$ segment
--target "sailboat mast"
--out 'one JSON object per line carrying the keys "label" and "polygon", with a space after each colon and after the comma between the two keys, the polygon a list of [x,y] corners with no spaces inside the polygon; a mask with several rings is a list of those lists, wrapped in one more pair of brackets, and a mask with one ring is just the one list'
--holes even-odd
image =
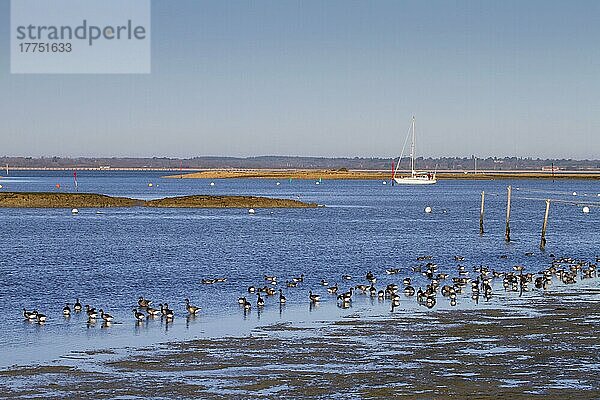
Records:
{"label": "sailboat mast", "polygon": [[415,174],[415,118],[413,115],[412,120],[412,130],[411,151],[411,164],[412,176],[416,175]]}

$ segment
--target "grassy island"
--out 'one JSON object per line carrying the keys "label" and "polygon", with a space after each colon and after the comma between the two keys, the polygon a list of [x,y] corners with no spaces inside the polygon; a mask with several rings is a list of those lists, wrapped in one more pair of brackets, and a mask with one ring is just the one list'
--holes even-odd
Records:
{"label": "grassy island", "polygon": [[219,196],[197,195],[178,197],[170,197],[152,200],[143,200],[89,193],[63,193],[41,192],[9,192],[0,194],[0,208],[96,208],[119,207],[149,207],[172,208],[312,208],[318,205],[314,203],[307,203],[296,200],[249,196]]}

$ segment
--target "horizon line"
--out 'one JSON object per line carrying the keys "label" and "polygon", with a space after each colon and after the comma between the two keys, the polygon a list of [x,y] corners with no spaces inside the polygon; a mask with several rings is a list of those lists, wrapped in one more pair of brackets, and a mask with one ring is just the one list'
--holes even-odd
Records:
{"label": "horizon line", "polygon": [[[81,155],[77,156],[65,155],[41,155],[37,156],[19,155],[6,155],[0,156],[0,159],[16,158],[29,159],[50,159],[54,158],[65,159],[158,159],[183,160],[189,160],[205,158],[240,159],[265,158],[295,158],[318,159],[329,159],[333,160],[340,159],[376,159],[387,160],[398,159],[398,156],[391,157],[387,156],[326,156],[304,155],[291,155],[263,154],[261,155],[248,155],[244,156],[218,155],[178,156],[157,155],[147,156],[135,156],[121,155],[117,156],[95,155]],[[563,161],[600,161],[600,158],[553,157],[527,156],[493,156],[491,155],[479,156],[472,154],[462,156],[458,155],[450,156],[446,155],[440,156],[417,156],[416,159],[479,159],[483,160],[492,159],[522,159],[552,161],[552,160]],[[411,158],[408,156],[403,156],[402,159]]]}

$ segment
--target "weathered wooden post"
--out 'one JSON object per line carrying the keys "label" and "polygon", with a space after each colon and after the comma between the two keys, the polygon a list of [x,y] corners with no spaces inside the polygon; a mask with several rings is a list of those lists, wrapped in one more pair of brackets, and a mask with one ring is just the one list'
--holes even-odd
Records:
{"label": "weathered wooden post", "polygon": [[511,201],[511,195],[512,187],[508,185],[507,192],[507,202],[506,223],[506,227],[505,238],[506,242],[510,242],[510,221]]}
{"label": "weathered wooden post", "polygon": [[546,206],[543,224],[542,227],[541,240],[540,245],[540,249],[543,250],[545,249],[546,241],[546,237],[545,239],[546,232],[549,213],[550,204],[550,200],[548,198],[546,201]]}
{"label": "weathered wooden post", "polygon": [[483,224],[484,218],[484,203],[485,193],[483,190],[481,193],[481,199],[480,218],[480,235],[483,235],[484,233],[484,222]]}

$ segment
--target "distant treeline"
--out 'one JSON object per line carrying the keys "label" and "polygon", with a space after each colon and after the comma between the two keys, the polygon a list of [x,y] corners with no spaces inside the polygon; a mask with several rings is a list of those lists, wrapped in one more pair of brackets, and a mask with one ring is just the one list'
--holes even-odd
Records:
{"label": "distant treeline", "polygon": [[[128,168],[187,169],[283,169],[287,168],[300,169],[345,169],[386,170],[391,168],[392,158],[337,158],[281,156],[229,157],[204,156],[184,159],[163,157],[143,158],[82,158],[44,157],[37,158],[27,157],[0,157],[0,168],[7,164],[11,167],[24,168]],[[552,165],[556,168],[567,170],[600,170],[600,160],[549,159],[508,157],[503,158],[493,157],[484,158],[462,157],[421,158],[416,159],[417,169],[438,170],[502,170],[538,170]],[[402,159],[401,168],[406,169],[409,165],[409,158]]]}

